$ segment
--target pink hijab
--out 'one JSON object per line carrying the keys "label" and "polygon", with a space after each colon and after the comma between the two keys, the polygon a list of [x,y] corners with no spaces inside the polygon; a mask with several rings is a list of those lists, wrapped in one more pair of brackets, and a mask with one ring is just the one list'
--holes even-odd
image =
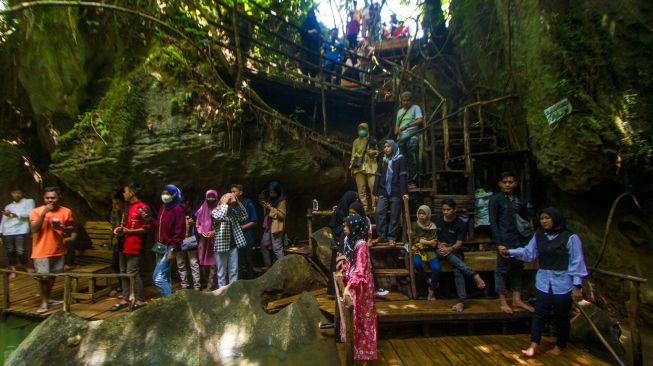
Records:
{"label": "pink hijab", "polygon": [[[214,230],[213,227],[211,213],[212,209],[210,208],[205,200],[201,206],[196,213],[196,224],[197,232],[200,234]],[[211,195],[217,199],[219,195],[216,190],[208,190],[205,195],[205,198],[207,198]]]}

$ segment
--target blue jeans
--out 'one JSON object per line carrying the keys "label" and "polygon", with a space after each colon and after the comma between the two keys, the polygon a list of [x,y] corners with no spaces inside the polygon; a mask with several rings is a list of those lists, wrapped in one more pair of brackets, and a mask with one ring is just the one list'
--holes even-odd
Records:
{"label": "blue jeans", "polygon": [[[381,242],[385,242],[387,240],[397,240],[397,236],[399,217],[401,213],[402,202],[400,198],[392,197],[380,196],[377,203],[376,214],[377,232]],[[390,206],[391,215],[390,216],[389,225],[388,224],[387,216],[388,206]]]}
{"label": "blue jeans", "polygon": [[458,253],[452,253],[447,256],[443,258],[453,266],[454,280],[459,302],[463,303],[466,298],[466,293],[465,276],[473,278],[477,274],[469,266],[465,264],[463,260]]}
{"label": "blue jeans", "polygon": [[[437,256],[428,260],[429,265],[432,271],[431,274],[431,282],[428,288],[434,292],[437,287],[441,270],[439,258]],[[413,255],[413,264],[418,276],[422,281],[426,282],[426,273],[422,259],[419,255]]]}
{"label": "blue jeans", "polygon": [[159,288],[162,297],[170,297],[172,290],[172,286],[170,264],[168,260],[168,255],[171,251],[172,247],[169,245],[164,254],[156,253],[156,265],[154,271],[152,275],[153,281],[156,287]]}
{"label": "blue jeans", "polygon": [[225,252],[216,252],[215,254],[217,269],[218,286],[221,288],[238,280],[238,248],[231,248]]}

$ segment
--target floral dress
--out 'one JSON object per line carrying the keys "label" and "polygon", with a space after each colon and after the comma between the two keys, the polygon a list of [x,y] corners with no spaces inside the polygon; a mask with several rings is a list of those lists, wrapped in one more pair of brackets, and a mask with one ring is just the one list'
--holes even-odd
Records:
{"label": "floral dress", "polygon": [[[352,298],[354,311],[354,359],[361,361],[377,359],[377,316],[375,304],[375,291],[369,252],[365,240],[358,240],[353,250],[353,263],[346,259],[343,265],[343,277],[345,285],[350,286],[350,293]],[[341,338],[344,343],[345,340],[345,332],[344,327],[341,330]]]}

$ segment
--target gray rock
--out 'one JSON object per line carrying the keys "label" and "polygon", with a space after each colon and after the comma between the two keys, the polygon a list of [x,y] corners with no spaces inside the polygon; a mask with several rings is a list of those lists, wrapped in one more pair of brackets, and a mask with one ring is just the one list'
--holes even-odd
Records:
{"label": "gray rock", "polygon": [[[588,315],[610,345],[618,354],[622,355],[626,352],[620,341],[620,330],[618,322],[614,320],[604,311],[595,305],[587,301],[582,301],[578,303]],[[574,343],[584,345],[582,346],[595,354],[608,354],[607,350],[598,337],[585,317],[579,312],[571,321],[571,326],[570,341]]]}
{"label": "gray rock", "polygon": [[334,342],[321,336],[319,329],[320,315],[319,305],[313,296],[305,293],[295,302],[275,314],[269,314],[264,309],[265,303],[271,299],[294,294],[323,285],[313,274],[307,261],[300,256],[290,255],[279,261],[264,275],[254,280],[240,281],[210,293],[179,291],[169,298],[157,301],[134,313],[102,321],[86,321],[73,314],[56,313],[38,326],[12,354],[6,364],[11,366],[41,364],[64,365],[136,365],[145,364],[168,365],[225,365],[255,362],[261,364],[287,364],[338,365],[338,360]]}

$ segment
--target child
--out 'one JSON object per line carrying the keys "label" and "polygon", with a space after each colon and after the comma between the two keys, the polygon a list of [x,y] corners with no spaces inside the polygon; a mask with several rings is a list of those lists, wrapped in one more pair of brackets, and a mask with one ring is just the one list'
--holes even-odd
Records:
{"label": "child", "polygon": [[[440,263],[436,252],[437,246],[437,229],[435,225],[431,220],[431,210],[427,205],[423,205],[418,208],[417,215],[417,220],[412,226],[413,236],[411,249],[413,253],[413,263],[419,278],[423,281],[428,283],[428,292],[427,301],[435,301],[435,290],[437,286],[440,273]],[[426,274],[424,266],[424,261],[428,261],[432,271],[429,283],[426,279]]]}
{"label": "child", "polygon": [[[368,231],[367,240],[368,246],[372,246],[372,242],[371,240],[373,232],[372,231],[371,220],[365,215],[365,211],[362,205],[359,201],[354,201],[349,207],[349,215],[357,214],[364,218],[367,222],[368,226]],[[376,296],[382,298],[388,295],[389,291],[379,286],[378,280],[375,276],[374,281],[376,292]]]}
{"label": "child", "polygon": [[[346,285],[344,295],[351,295],[354,311],[354,360],[362,361],[364,366],[368,361],[377,359],[377,318],[375,304],[375,293],[370,260],[369,250],[366,241],[368,230],[367,220],[359,215],[355,214],[347,217],[344,224],[345,242],[344,249],[345,261],[342,267],[343,278]],[[344,342],[345,335],[342,331],[341,336]]]}

